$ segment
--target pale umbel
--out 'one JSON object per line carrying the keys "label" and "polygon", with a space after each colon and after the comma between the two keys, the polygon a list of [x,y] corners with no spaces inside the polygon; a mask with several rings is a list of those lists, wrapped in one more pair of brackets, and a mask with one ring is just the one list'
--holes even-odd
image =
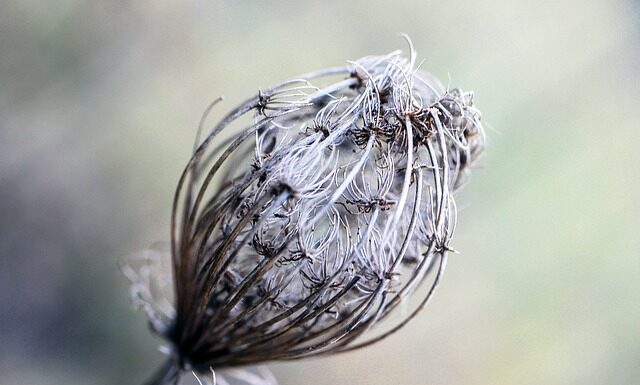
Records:
{"label": "pale umbel", "polygon": [[[138,287],[153,330],[168,341],[170,360],[148,384],[175,384],[182,369],[209,374],[210,370],[260,363],[271,360],[295,359],[359,348],[384,338],[403,326],[428,302],[443,273],[457,217],[453,195],[485,144],[479,113],[474,107],[473,94],[444,88],[435,78],[417,68],[412,47],[408,58],[397,52],[382,56],[368,56],[347,65],[310,73],[262,90],[224,116],[196,148],[179,181],[173,207],[171,255],[175,299],[171,307]],[[416,300],[399,316],[387,317],[413,293]],[[364,334],[379,322],[383,326]]]}

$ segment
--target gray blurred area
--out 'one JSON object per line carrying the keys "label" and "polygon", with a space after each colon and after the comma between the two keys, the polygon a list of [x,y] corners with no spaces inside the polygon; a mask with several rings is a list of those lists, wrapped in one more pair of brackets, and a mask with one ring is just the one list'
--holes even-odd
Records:
{"label": "gray blurred area", "polygon": [[281,2],[235,1],[139,2],[9,1],[0,4],[0,384],[140,384],[163,360],[142,313],[130,309],[126,281],[118,270],[117,261],[168,237],[171,197],[180,172],[188,158],[200,115],[211,99],[226,96],[216,116],[259,88],[310,70],[342,64],[347,60],[406,48],[398,32],[410,34],[425,68],[452,86],[474,89],[490,143],[469,184],[458,197],[460,223],[453,244],[460,253],[451,257],[443,283],[430,306],[411,325],[381,343],[361,351],[327,358],[269,365],[283,385],[346,384],[638,384],[640,372],[640,122],[636,114],[640,104],[640,3],[629,1],[565,1],[561,2],[367,1]]}

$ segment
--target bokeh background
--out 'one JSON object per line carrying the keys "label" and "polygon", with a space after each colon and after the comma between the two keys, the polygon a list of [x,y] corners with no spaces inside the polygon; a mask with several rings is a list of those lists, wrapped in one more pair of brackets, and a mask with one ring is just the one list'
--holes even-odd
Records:
{"label": "bokeh background", "polygon": [[426,68],[450,85],[474,90],[487,127],[489,146],[469,185],[459,197],[460,223],[453,246],[461,252],[450,259],[445,279],[429,308],[412,324],[384,342],[361,351],[322,359],[269,365],[283,385],[346,384],[637,384],[640,379],[640,128],[640,3],[629,1],[386,1],[263,2],[259,1],[59,1],[4,0],[0,6],[0,384],[140,384],[163,360],[141,314],[130,309],[126,281],[117,268],[118,259],[167,238],[171,197],[180,171],[188,158],[199,117],[209,101],[224,94],[226,108],[267,85],[307,71],[340,64],[365,55],[407,48],[397,32],[409,33]]}

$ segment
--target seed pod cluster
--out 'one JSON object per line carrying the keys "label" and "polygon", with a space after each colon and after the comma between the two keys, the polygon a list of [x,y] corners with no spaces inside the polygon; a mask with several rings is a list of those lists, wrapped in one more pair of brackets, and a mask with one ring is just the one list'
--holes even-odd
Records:
{"label": "seed pod cluster", "polygon": [[[347,65],[310,73],[265,89],[228,112],[197,145],[178,183],[173,208],[171,255],[175,298],[173,308],[161,310],[156,304],[146,304],[152,328],[170,343],[170,362],[150,383],[173,383],[182,369],[205,372],[212,368],[240,366],[274,360],[295,359],[361,348],[385,337],[406,324],[426,304],[442,276],[456,222],[456,211],[453,196],[484,146],[484,134],[471,92],[445,88],[430,74],[417,69],[413,47],[408,58],[396,51],[387,55],[364,57]],[[388,315],[412,295],[411,308],[400,317]],[[365,333],[376,324],[386,325]]]}

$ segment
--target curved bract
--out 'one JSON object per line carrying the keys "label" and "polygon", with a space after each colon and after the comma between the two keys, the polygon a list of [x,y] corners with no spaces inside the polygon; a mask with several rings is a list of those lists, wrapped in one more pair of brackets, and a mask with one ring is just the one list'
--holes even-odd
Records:
{"label": "curved bract", "polygon": [[[170,343],[173,359],[163,375],[175,378],[170,372],[191,367],[198,371],[284,359],[294,359],[354,349],[375,342],[400,328],[426,304],[443,273],[456,218],[453,195],[485,143],[479,113],[474,107],[472,93],[446,89],[430,75],[416,69],[413,49],[409,59],[396,52],[383,56],[366,57],[344,66],[308,74],[263,90],[228,113],[197,146],[178,183],[173,209],[171,253],[175,294],[175,312],[152,312],[152,327]],[[401,317],[388,317],[397,306],[414,294],[416,298],[412,310]],[[364,333],[378,323],[386,326]]]}

